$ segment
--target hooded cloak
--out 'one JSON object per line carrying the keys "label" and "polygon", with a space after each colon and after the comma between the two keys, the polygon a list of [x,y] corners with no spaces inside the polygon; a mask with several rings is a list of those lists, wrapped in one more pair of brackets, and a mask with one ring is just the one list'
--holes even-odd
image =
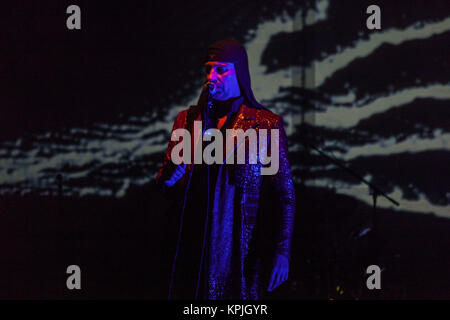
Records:
{"label": "hooded cloak", "polygon": [[[258,109],[267,109],[260,104],[255,98],[251,86],[251,82],[248,61],[248,57],[245,48],[237,41],[231,38],[226,38],[228,39],[221,40],[214,43],[208,47],[204,62],[213,61],[233,63],[235,68],[237,78],[241,92],[241,95],[244,99],[243,103],[248,106]],[[193,121],[204,108],[207,102],[207,95],[208,91],[204,87],[201,93],[196,106],[192,107],[193,111],[188,114],[188,122]],[[221,103],[214,100],[214,104]]]}
{"label": "hooded cloak", "polygon": [[252,91],[248,62],[248,57],[245,48],[237,41],[228,37],[227,39],[221,40],[214,43],[208,47],[205,62],[212,61],[226,62],[234,64],[238,81],[241,91],[241,93],[245,100],[244,103],[248,106],[256,108],[263,108],[261,104],[257,102]]}

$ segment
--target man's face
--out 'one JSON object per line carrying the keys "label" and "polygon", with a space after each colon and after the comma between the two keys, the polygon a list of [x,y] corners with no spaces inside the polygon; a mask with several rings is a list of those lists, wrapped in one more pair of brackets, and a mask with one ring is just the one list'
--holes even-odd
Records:
{"label": "man's face", "polygon": [[222,62],[214,61],[210,61],[205,63],[205,72],[207,81],[214,83],[216,86],[216,92],[213,96],[214,99],[223,101],[231,98],[241,96],[239,85],[236,74],[235,68],[233,63]]}

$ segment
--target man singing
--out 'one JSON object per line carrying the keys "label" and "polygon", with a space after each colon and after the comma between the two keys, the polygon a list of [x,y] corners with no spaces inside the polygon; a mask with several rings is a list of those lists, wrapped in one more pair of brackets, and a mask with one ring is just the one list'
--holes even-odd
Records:
{"label": "man singing", "polygon": [[[170,272],[169,298],[206,299],[259,299],[267,292],[271,292],[288,278],[295,208],[295,192],[288,157],[287,140],[281,117],[271,112],[259,104],[254,97],[251,87],[247,53],[240,43],[230,38],[213,43],[208,49],[204,66],[207,84],[204,88],[196,105],[180,112],[175,120],[172,131],[183,128],[188,130],[193,138],[194,121],[202,121],[204,134],[206,129],[216,128],[225,135],[226,130],[257,130],[266,129],[270,133],[272,129],[278,129],[278,170],[275,174],[262,175],[261,170],[266,164],[250,162],[248,158],[259,158],[260,154],[247,154],[244,164],[226,162],[209,164],[192,162],[175,165],[172,158],[172,150],[177,142],[170,140],[163,164],[157,175],[156,181],[167,193],[181,197],[180,206],[175,213],[179,223],[175,252]],[[251,153],[262,151],[249,148]],[[268,137],[268,150],[272,146]],[[206,145],[206,141],[194,142]],[[179,190],[178,194],[172,190]]]}

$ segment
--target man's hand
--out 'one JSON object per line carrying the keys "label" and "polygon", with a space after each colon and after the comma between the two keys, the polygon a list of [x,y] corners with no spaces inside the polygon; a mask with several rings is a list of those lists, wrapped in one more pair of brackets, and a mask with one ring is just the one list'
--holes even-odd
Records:
{"label": "man's hand", "polygon": [[169,187],[171,187],[184,175],[186,167],[186,164],[181,164],[177,166],[174,172],[170,178],[163,182]]}
{"label": "man's hand", "polygon": [[279,254],[277,254],[274,260],[274,265],[270,279],[268,289],[269,292],[273,291],[273,290],[287,280],[289,272],[289,263],[288,259],[284,256]]}

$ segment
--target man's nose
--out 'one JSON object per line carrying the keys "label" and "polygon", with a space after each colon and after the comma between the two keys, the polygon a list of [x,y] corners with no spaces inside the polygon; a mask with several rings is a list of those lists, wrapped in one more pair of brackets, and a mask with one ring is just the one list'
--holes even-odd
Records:
{"label": "man's nose", "polygon": [[213,82],[217,81],[218,77],[218,75],[216,71],[212,68],[210,72],[207,75],[207,80]]}

